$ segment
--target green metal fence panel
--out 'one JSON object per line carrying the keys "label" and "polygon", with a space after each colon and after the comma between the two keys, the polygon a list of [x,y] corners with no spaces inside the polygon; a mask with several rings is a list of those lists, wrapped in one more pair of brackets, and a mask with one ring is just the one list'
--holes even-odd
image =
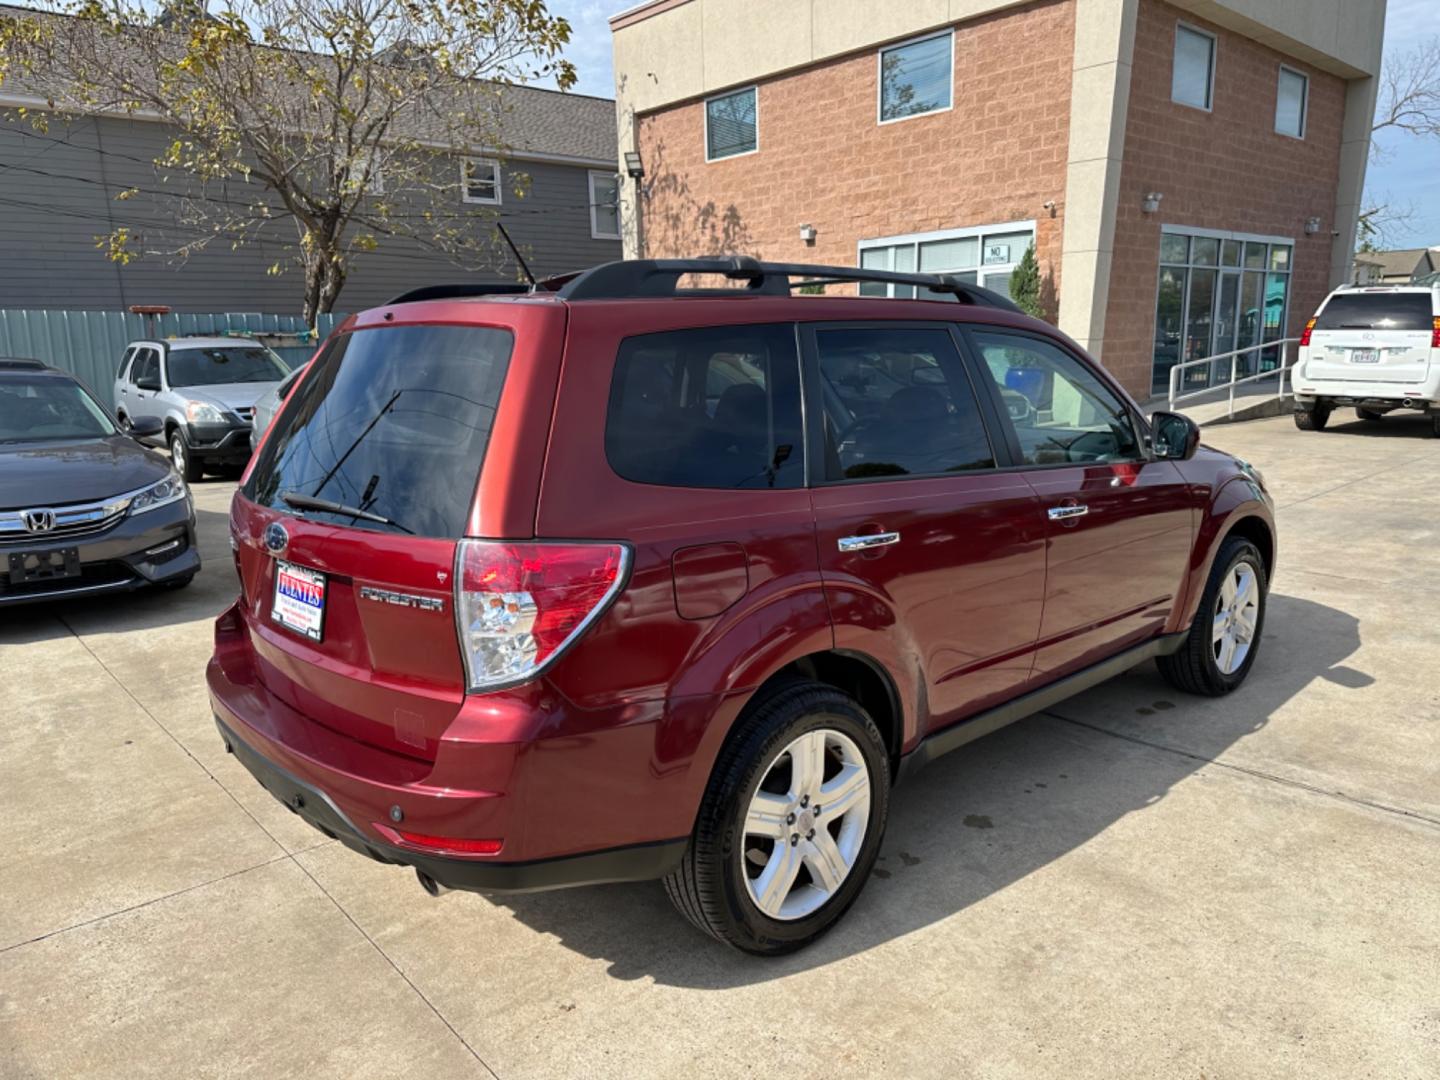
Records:
{"label": "green metal fence panel", "polygon": [[[0,356],[31,357],[76,375],[107,405],[111,403],[113,380],[128,342],[154,336],[165,338],[194,335],[303,334],[308,330],[299,316],[259,313],[172,314],[150,317],[114,311],[34,310],[0,309]],[[277,353],[292,367],[309,359],[315,349],[346,316],[340,313],[318,316],[315,336],[300,344],[274,346]]]}

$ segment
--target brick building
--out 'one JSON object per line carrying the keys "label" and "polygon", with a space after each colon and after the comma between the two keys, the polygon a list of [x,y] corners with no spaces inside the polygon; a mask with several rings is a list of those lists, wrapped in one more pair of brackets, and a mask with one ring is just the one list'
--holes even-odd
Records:
{"label": "brick building", "polygon": [[[1293,335],[1329,287],[1349,276],[1383,34],[1385,0],[1015,0],[652,0],[612,18],[621,151],[638,151],[646,175],[623,192],[626,251],[654,256],[744,252],[767,258],[956,273],[1003,291],[1026,248],[1035,245],[1049,316],[1143,397],[1164,388],[1173,364]],[[1277,349],[1247,355],[1250,367],[1276,362]]]}

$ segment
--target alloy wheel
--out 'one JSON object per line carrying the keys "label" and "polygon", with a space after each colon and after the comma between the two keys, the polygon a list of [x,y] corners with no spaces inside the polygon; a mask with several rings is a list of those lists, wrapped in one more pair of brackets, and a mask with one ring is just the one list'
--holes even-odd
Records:
{"label": "alloy wheel", "polygon": [[1257,625],[1260,598],[1258,580],[1254,569],[1249,563],[1242,561],[1235,564],[1224,578],[1216,602],[1212,637],[1213,653],[1217,667],[1222,674],[1231,675],[1243,666],[1253,644]]}
{"label": "alloy wheel", "polygon": [[865,759],[855,741],[837,730],[821,728],[803,734],[783,749],[767,767],[747,808],[739,857],[751,900],[771,919],[786,921],[807,917],[827,902],[845,883],[860,853],[868,826],[872,785]]}
{"label": "alloy wheel", "polygon": [[186,451],[180,436],[176,433],[171,440],[171,457],[175,468],[183,475],[186,470]]}

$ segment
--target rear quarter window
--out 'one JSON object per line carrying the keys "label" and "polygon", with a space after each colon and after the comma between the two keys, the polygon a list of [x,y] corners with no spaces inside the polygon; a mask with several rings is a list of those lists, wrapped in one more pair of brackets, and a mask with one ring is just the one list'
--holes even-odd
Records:
{"label": "rear quarter window", "polygon": [[307,508],[303,516],[349,526],[456,539],[463,534],[513,347],[513,335],[507,330],[466,326],[403,326],[353,331],[330,341],[285,407],[263,447],[243,494],[256,503],[291,512],[281,497],[290,492],[337,502],[392,520],[394,527]]}
{"label": "rear quarter window", "polygon": [[1316,330],[1366,329],[1371,330],[1432,330],[1433,324],[1432,300],[1430,293],[1342,293],[1331,297],[1317,317]]}
{"label": "rear quarter window", "polygon": [[607,409],[605,447],[610,467],[622,478],[641,483],[697,488],[746,489],[801,487],[804,473],[798,363],[794,328],[789,323],[693,329],[637,336],[620,343]]}

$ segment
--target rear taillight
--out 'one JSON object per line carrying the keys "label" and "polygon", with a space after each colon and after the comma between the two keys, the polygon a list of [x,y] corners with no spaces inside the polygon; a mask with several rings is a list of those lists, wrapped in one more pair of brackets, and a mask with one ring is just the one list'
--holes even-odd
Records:
{"label": "rear taillight", "polygon": [[625,583],[630,551],[622,545],[605,543],[541,542],[513,543],[467,540],[459,544],[455,579],[458,632],[470,691],[484,691],[529,680],[556,659],[601,613]]}
{"label": "rear taillight", "polygon": [[1440,317],[1436,317],[1432,319],[1432,332],[1431,349],[1440,349]]}
{"label": "rear taillight", "polygon": [[1299,347],[1309,347],[1313,330],[1317,322],[1317,318],[1313,317],[1307,321],[1299,341]]}

